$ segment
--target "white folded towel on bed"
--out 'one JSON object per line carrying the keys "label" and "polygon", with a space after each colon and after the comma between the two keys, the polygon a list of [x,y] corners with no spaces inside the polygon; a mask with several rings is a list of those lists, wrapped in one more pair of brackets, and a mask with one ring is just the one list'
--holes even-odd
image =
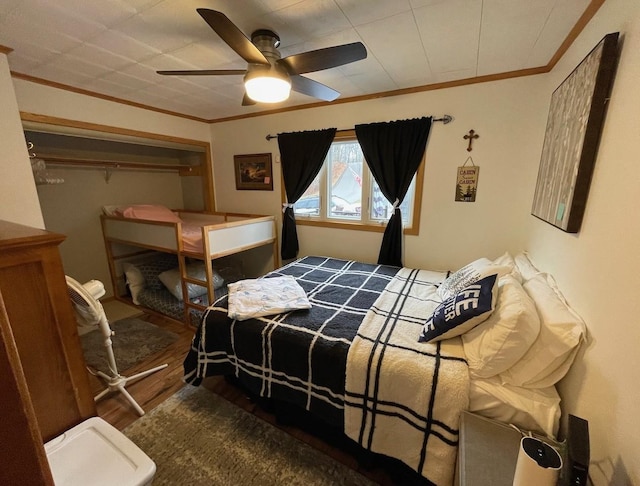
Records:
{"label": "white folded towel on bed", "polygon": [[310,309],[311,305],[304,290],[291,275],[271,278],[242,280],[228,285],[228,316],[233,319],[242,320],[292,311],[302,309]]}

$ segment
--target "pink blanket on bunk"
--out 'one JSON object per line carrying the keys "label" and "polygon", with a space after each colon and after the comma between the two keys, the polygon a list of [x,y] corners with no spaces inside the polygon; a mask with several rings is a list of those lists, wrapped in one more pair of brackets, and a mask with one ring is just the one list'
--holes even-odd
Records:
{"label": "pink blanket on bunk", "polygon": [[203,249],[202,238],[202,224],[184,222],[179,216],[168,208],[160,205],[132,205],[125,207],[116,207],[108,211],[105,206],[105,213],[133,219],[139,219],[175,223],[182,223],[182,229],[181,234],[183,245],[183,250],[196,253],[202,253]]}
{"label": "pink blanket on bunk", "polygon": [[202,226],[196,224],[183,222],[182,227],[182,236],[183,250],[190,252],[201,253],[203,252],[202,235]]}
{"label": "pink blanket on bunk", "polygon": [[164,206],[156,205],[134,205],[123,208],[116,209],[115,214],[128,218],[167,222],[177,223],[181,221],[180,217]]}

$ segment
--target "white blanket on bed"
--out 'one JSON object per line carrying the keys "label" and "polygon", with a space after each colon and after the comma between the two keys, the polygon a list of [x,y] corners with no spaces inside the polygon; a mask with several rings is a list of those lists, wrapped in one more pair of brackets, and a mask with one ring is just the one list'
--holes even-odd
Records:
{"label": "white blanket on bed", "polygon": [[365,317],[349,350],[346,371],[345,410],[345,434],[367,449],[399,459],[435,484],[450,485],[453,481],[457,449],[460,412],[468,407],[469,380],[467,367],[459,338],[431,344],[417,342],[422,327],[440,301],[435,285],[447,277],[444,273],[402,268],[388,285]]}
{"label": "white blanket on bed", "polygon": [[303,289],[291,275],[259,279],[248,279],[228,284],[228,316],[233,319],[240,320],[277,314],[302,309],[310,309],[311,305]]}

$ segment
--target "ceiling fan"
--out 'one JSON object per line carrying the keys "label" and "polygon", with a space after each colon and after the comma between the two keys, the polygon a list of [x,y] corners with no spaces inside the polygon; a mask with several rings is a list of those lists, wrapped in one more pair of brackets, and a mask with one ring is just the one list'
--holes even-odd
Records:
{"label": "ceiling fan", "polygon": [[292,90],[326,101],[334,101],[341,93],[308,77],[300,76],[303,74],[336,67],[367,58],[367,51],[363,44],[358,42],[330,47],[296,54],[282,58],[278,50],[280,39],[276,33],[270,30],[263,29],[253,32],[250,39],[221,12],[200,7],[197,11],[212,29],[241,57],[248,63],[247,69],[215,70],[193,70],[157,71],[158,74],[187,76],[196,75],[244,75],[245,95],[242,102],[243,106],[252,105],[257,102],[274,103],[286,100]]}

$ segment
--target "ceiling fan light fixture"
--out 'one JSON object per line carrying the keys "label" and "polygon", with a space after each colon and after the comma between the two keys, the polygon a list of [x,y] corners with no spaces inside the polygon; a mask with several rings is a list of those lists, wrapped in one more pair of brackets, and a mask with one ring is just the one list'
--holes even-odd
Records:
{"label": "ceiling fan light fixture", "polygon": [[247,62],[247,69],[215,69],[156,71],[162,75],[194,76],[210,76],[244,75],[245,94],[242,99],[242,106],[250,106],[256,102],[267,103],[278,103],[288,99],[291,90],[328,102],[333,101],[340,96],[339,92],[302,74],[334,68],[367,58],[367,50],[362,42],[355,42],[303,52],[282,58],[279,50],[280,38],[274,31],[267,29],[260,29],[253,32],[250,39],[222,12],[205,8],[197,8],[197,12],[228,46]]}
{"label": "ceiling fan light fixture", "polygon": [[291,87],[291,82],[288,76],[282,74],[275,70],[267,72],[261,71],[247,73],[244,80],[245,88],[248,97],[257,102],[268,103],[277,103],[285,100],[289,98]]}

